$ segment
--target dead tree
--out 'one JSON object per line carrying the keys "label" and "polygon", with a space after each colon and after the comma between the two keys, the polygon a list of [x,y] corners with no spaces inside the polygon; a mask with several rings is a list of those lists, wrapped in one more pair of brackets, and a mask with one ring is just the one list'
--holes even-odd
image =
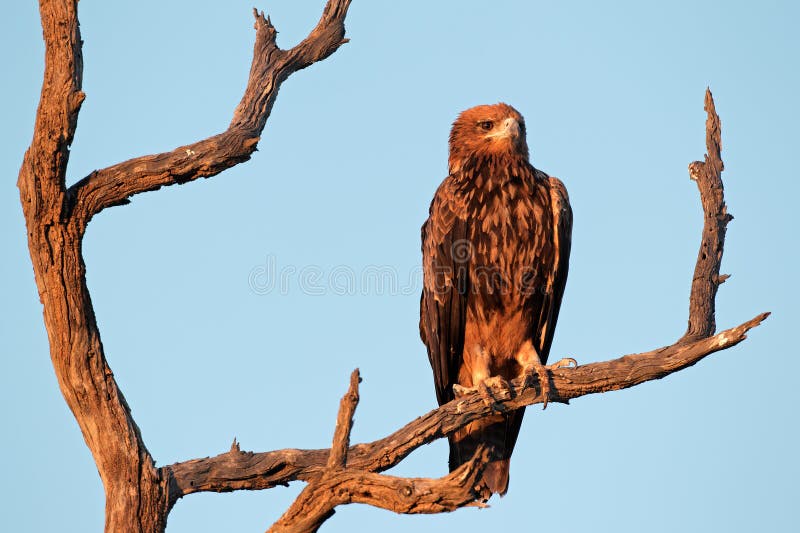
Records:
{"label": "dead tree", "polygon": [[[227,454],[156,467],[106,359],[87,286],[81,248],[85,230],[92,217],[107,207],[125,204],[132,195],[217,174],[251,158],[282,83],[291,74],[329,56],[345,42],[344,20],[351,0],[329,0],[319,22],[303,42],[286,51],[276,47],[276,30],[263,14],[255,13],[256,35],[252,65],[246,89],[227,131],[169,152],[137,158],[95,171],[68,188],[65,181],[69,152],[84,95],[81,85],[83,63],[76,0],[39,0],[45,43],[45,72],[32,142],[24,157],[18,182],[28,235],[29,248],[49,339],[51,358],[63,396],[74,415],[96,463],[106,494],[105,525],[106,532],[164,532],[171,507],[182,497],[200,491],[262,490],[301,479],[308,485],[270,531],[314,531],[341,505],[358,501],[402,513],[439,513],[478,503],[484,488],[479,480],[485,457],[484,449],[456,471],[440,479],[397,478],[382,474],[420,446],[445,436],[498,408],[510,409],[542,402],[539,385],[514,384],[513,390],[496,391],[497,405],[487,405],[481,397],[467,397],[452,402],[419,418],[380,441],[349,446],[353,413],[358,402],[358,371],[353,372],[348,393],[343,397],[330,450],[283,450],[259,453],[241,452],[236,442]],[[689,326],[685,336],[669,346],[608,361],[553,371],[550,377],[551,400],[564,402],[583,395],[631,387],[693,365],[708,354],[736,345],[766,317],[766,313],[715,335],[714,302],[717,287],[726,279],[719,272],[728,215],[723,199],[720,151],[720,124],[709,92],[705,93],[707,157],[690,165],[690,174],[699,186],[705,218],[701,247],[691,288]]]}

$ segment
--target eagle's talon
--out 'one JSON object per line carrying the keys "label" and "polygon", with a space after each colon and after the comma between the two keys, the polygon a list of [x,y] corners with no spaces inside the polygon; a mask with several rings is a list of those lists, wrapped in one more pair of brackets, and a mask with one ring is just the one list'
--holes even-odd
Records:
{"label": "eagle's talon", "polygon": [[549,369],[572,368],[576,368],[578,365],[576,359],[569,357],[563,358],[552,365],[548,365]]}
{"label": "eagle's talon", "polygon": [[513,390],[513,388],[509,381],[501,376],[493,376],[484,380],[483,384],[492,389],[495,389],[504,392],[509,395],[510,395]]}
{"label": "eagle's talon", "polygon": [[531,378],[536,375],[543,401],[543,410],[546,408],[550,400],[550,391],[549,372],[556,369],[565,368],[576,368],[578,365],[576,359],[567,357],[560,360],[550,365],[541,365],[533,364],[524,369],[524,382],[527,387],[532,385]]}
{"label": "eagle's talon", "polygon": [[489,407],[494,411],[501,413],[508,411],[495,394],[493,389],[498,389],[510,395],[512,388],[508,381],[500,376],[494,376],[481,381],[477,386],[471,387],[466,387],[455,383],[452,387],[455,399],[459,399],[476,393],[479,394],[484,404]]}
{"label": "eagle's talon", "polygon": [[507,393],[511,390],[511,387],[507,380],[506,380],[500,376],[493,376],[482,381],[479,386],[478,389],[486,406],[492,408],[492,410],[501,413],[508,411],[497,397],[493,389],[498,389]]}
{"label": "eagle's talon", "polygon": [[549,401],[550,393],[549,373],[550,367],[538,364],[530,364],[524,371],[524,382],[527,387],[533,385],[532,380],[535,374],[537,379],[541,395],[543,399],[543,411],[547,406]]}

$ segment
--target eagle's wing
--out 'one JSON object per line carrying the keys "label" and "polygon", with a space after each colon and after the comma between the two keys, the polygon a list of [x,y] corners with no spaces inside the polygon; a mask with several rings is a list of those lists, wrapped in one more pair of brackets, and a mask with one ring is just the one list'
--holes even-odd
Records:
{"label": "eagle's wing", "polygon": [[550,194],[553,223],[553,232],[554,268],[548,275],[547,287],[545,291],[537,335],[539,353],[542,358],[541,362],[545,365],[551,347],[565,287],[567,281],[569,258],[571,248],[572,212],[566,188],[561,180],[549,176]]}
{"label": "eagle's wing", "polygon": [[442,183],[436,193],[430,207],[429,217],[422,228],[422,246],[424,277],[424,285],[421,297],[420,330],[421,338],[427,347],[430,363],[433,370],[437,400],[441,406],[454,398],[452,386],[457,383],[458,371],[462,360],[469,285],[468,269],[473,250],[467,239],[466,208],[464,199],[456,190],[453,178],[448,176]]}

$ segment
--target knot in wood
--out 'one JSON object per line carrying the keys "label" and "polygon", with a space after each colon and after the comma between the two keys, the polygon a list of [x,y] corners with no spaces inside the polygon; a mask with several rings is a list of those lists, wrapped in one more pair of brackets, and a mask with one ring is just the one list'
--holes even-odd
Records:
{"label": "knot in wood", "polygon": [[704,163],[699,161],[695,161],[690,163],[688,167],[690,178],[695,181],[698,181],[704,168]]}

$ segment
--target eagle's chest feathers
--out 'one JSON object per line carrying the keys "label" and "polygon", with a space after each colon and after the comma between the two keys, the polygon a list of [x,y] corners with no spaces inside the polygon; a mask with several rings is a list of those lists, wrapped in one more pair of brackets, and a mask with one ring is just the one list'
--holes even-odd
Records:
{"label": "eagle's chest feathers", "polygon": [[[502,375],[514,376],[514,370],[503,371],[504,365],[515,364],[513,356],[533,334],[531,327],[536,321],[533,316],[545,293],[552,291],[552,276],[555,266],[553,215],[548,180],[534,178],[533,172],[513,173],[476,174],[462,190],[464,194],[467,238],[472,248],[472,256],[469,262],[469,286],[465,332],[465,361],[470,360],[469,354],[482,353],[488,355]],[[468,363],[462,369],[466,377],[471,371]]]}
{"label": "eagle's chest feathers", "polygon": [[482,296],[485,303],[493,307],[523,306],[532,291],[547,282],[540,275],[552,268],[547,259],[552,256],[552,221],[549,190],[544,180],[537,180],[530,176],[496,175],[478,175],[472,181],[472,186],[466,192],[468,239],[472,246],[473,255],[470,263],[470,279],[474,294]]}

